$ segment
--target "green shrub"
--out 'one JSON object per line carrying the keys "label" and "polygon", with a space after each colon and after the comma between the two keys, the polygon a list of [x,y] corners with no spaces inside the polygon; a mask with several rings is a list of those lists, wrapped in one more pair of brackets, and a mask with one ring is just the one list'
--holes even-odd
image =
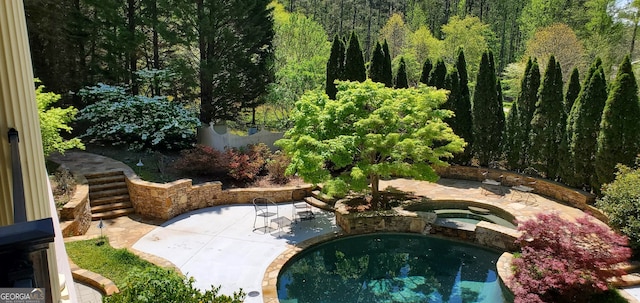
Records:
{"label": "green shrub", "polygon": [[609,219],[609,224],[618,230],[629,238],[630,246],[634,249],[636,256],[640,247],[640,169],[636,168],[634,169],[619,164],[615,179],[611,184],[606,184],[603,188],[603,197],[596,202],[596,206],[606,213]]}
{"label": "green shrub", "polygon": [[169,101],[165,96],[148,97],[139,95],[135,96],[124,94],[122,88],[104,85],[81,90],[79,94],[89,100],[100,100],[95,103],[89,105],[82,110],[78,119],[86,121],[90,126],[83,136],[98,141],[114,145],[125,144],[132,150],[139,150],[152,148],[177,149],[189,146],[194,142],[196,131],[199,121],[195,112],[178,103]]}
{"label": "green shrub", "polygon": [[[75,107],[60,108],[51,106],[60,100],[61,95],[50,92],[44,92],[44,85],[39,85],[35,92],[40,124],[43,149],[44,155],[47,156],[56,151],[63,153],[66,150],[74,148],[84,149],[84,146],[78,137],[67,140],[60,135],[61,131],[69,132],[73,129],[67,124],[74,120],[78,111]],[[36,85],[40,83],[36,78]]]}
{"label": "green shrub", "polygon": [[212,287],[212,289],[202,292],[193,286],[194,278],[183,278],[174,271],[155,267],[143,269],[135,268],[130,271],[120,292],[104,298],[102,302],[109,303],[150,302],[181,303],[197,303],[201,302],[222,303],[239,303],[243,302],[245,295],[242,289],[232,295],[234,296],[218,295],[220,287]]}

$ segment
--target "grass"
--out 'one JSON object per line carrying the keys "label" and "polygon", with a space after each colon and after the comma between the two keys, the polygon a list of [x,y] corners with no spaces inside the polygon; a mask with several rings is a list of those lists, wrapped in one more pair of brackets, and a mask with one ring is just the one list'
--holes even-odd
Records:
{"label": "grass", "polygon": [[75,264],[82,268],[99,274],[113,281],[120,288],[131,269],[137,267],[143,269],[157,266],[143,259],[125,249],[116,249],[110,246],[108,241],[105,237],[81,241],[69,242],[65,244],[68,255]]}

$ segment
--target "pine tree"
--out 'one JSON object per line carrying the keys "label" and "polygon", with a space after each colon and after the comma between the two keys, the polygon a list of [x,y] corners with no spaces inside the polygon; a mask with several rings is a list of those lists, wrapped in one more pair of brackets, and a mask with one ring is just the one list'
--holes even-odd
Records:
{"label": "pine tree", "polygon": [[383,77],[385,86],[391,88],[393,87],[393,76],[391,59],[389,47],[387,41],[385,40],[383,44],[384,61],[383,70]]}
{"label": "pine tree", "polygon": [[496,89],[497,78],[495,73],[494,64],[491,60],[493,56],[491,51],[486,51],[482,56],[479,68],[473,99],[472,117],[473,119],[474,153],[478,159],[480,165],[486,166],[491,161],[496,160],[499,156],[503,130],[500,126],[500,120],[504,121],[504,113],[502,107],[499,106],[498,93]]}
{"label": "pine tree", "polygon": [[344,69],[345,51],[345,47],[341,39],[336,35],[334,38],[331,50],[329,59],[327,63],[326,72],[326,85],[325,90],[330,99],[335,99],[336,97],[337,89],[334,81],[340,79],[344,79]]}
{"label": "pine tree", "polygon": [[567,116],[570,112],[572,107],[580,92],[581,87],[579,81],[579,72],[577,68],[574,68],[571,74],[568,85],[567,90],[564,101],[565,114],[566,112]]}
{"label": "pine tree", "polygon": [[384,55],[381,44],[377,42],[370,62],[369,71],[369,77],[373,82],[377,82],[384,83],[384,74],[383,76],[384,68]]}
{"label": "pine tree", "polygon": [[519,144],[517,140],[522,137],[522,134],[520,133],[522,130],[519,123],[517,99],[513,104],[507,115],[506,122],[505,136],[503,144],[503,153],[506,159],[508,167],[512,169],[520,167],[521,160],[520,155],[521,149]]}
{"label": "pine tree", "polygon": [[429,78],[429,74],[430,74],[433,67],[431,60],[428,57],[423,64],[422,71],[421,75],[420,82],[424,84],[428,84]]}
{"label": "pine tree", "polygon": [[362,82],[366,80],[366,70],[362,51],[356,33],[352,32],[349,40],[348,47],[346,51],[345,66],[345,80],[348,80]]}
{"label": "pine tree", "polygon": [[540,99],[536,104],[536,108],[531,122],[530,143],[531,143],[530,156],[531,165],[550,179],[555,179],[558,175],[558,170],[559,164],[558,159],[559,147],[563,138],[565,129],[566,117],[564,113],[562,72],[559,63],[555,62],[555,58],[552,54],[549,59],[540,91]]}
{"label": "pine tree", "polygon": [[443,60],[444,59],[438,59],[434,68],[432,69],[428,79],[428,84],[429,86],[433,86],[440,89],[445,88],[445,81],[447,73],[446,65],[445,64]]}
{"label": "pine tree", "polygon": [[588,82],[584,84],[580,93],[573,106],[567,121],[567,133],[569,152],[571,159],[572,169],[572,173],[564,182],[570,185],[581,187],[590,185],[590,176],[595,176],[595,156],[597,148],[597,139],[599,131],[603,108],[607,98],[607,87],[600,59],[596,59],[589,70],[590,72],[586,79]]}
{"label": "pine tree", "polygon": [[395,88],[408,88],[408,80],[406,70],[406,65],[403,57],[401,57],[398,71],[396,79],[396,83]]}
{"label": "pine tree", "polygon": [[471,111],[471,102],[470,93],[468,85],[468,76],[465,56],[462,47],[458,51],[458,55],[455,69],[457,70],[459,81],[458,90],[459,88],[459,97],[457,100],[455,107],[456,108],[455,112],[458,123],[458,135],[464,139],[467,143],[464,153],[461,155],[456,155],[456,159],[462,164],[470,164],[473,154],[473,144],[474,140],[473,131],[473,123]]}
{"label": "pine tree", "polygon": [[640,106],[638,95],[638,89],[628,54],[623,60],[606,102],[602,116],[597,143],[596,162],[596,179],[591,184],[597,192],[603,184],[609,183],[614,180],[615,166],[619,163],[628,166],[632,166],[640,151]]}

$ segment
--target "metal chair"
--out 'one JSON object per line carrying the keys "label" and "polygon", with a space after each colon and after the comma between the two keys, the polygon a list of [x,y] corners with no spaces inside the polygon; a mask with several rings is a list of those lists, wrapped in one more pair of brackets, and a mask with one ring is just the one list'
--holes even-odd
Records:
{"label": "metal chair", "polygon": [[[264,229],[264,233],[267,233],[269,229],[271,229],[269,221],[270,216],[275,218],[279,217],[278,207],[276,203],[267,198],[254,198],[253,203],[255,212],[254,225],[253,224],[254,230]],[[258,217],[263,217],[263,226],[260,227],[256,227]]]}

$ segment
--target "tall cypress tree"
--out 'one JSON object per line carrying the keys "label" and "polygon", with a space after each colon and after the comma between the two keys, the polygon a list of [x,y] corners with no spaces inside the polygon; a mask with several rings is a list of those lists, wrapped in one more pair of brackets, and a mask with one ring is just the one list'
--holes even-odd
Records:
{"label": "tall cypress tree", "polygon": [[393,87],[393,76],[391,59],[389,47],[387,41],[385,40],[383,44],[384,61],[383,70],[383,79],[384,79],[383,83],[384,83],[386,87]]}
{"label": "tall cypress tree", "polygon": [[628,54],[623,60],[607,100],[603,111],[597,143],[596,162],[596,173],[597,179],[593,180],[592,185],[594,189],[599,190],[601,185],[608,183],[614,180],[615,165],[619,163],[629,166],[633,165],[640,151],[640,105],[638,98],[638,89]]}
{"label": "tall cypress tree", "polygon": [[441,89],[445,88],[445,82],[447,74],[447,71],[446,66],[443,60],[444,59],[438,59],[434,68],[432,69],[428,79],[428,84],[429,86],[433,86],[439,89]]}
{"label": "tall cypress tree", "polygon": [[406,69],[406,65],[403,57],[401,57],[398,72],[397,74],[395,87],[398,88],[408,88],[408,81]]}
{"label": "tall cypress tree", "polygon": [[331,50],[329,59],[327,63],[326,72],[326,83],[325,90],[330,99],[335,99],[336,97],[337,89],[334,81],[340,79],[344,79],[344,69],[345,51],[345,47],[343,41],[336,35],[334,38]]}
{"label": "tall cypress tree", "polygon": [[504,151],[508,164],[511,169],[521,169],[527,166],[529,135],[531,127],[530,123],[534,113],[538,95],[538,91],[540,84],[540,77],[539,68],[536,61],[529,58],[521,81],[521,90],[515,102],[513,103],[512,108],[507,118],[507,127],[504,146]]}
{"label": "tall cypress tree", "polygon": [[488,165],[490,161],[496,160],[499,156],[503,130],[500,126],[500,120],[504,121],[504,113],[502,108],[499,104],[496,88],[497,79],[495,73],[494,64],[491,60],[493,56],[489,50],[482,55],[482,57],[479,68],[473,99],[472,117],[473,121],[474,153],[478,159],[480,165]]}
{"label": "tall cypress tree", "polygon": [[356,33],[352,32],[349,40],[348,47],[346,51],[345,68],[345,80],[357,81],[362,82],[366,80],[366,70],[362,51]]}
{"label": "tall cypress tree", "polygon": [[369,78],[374,82],[384,83],[384,55],[381,44],[377,42],[370,62],[369,71]]}
{"label": "tall cypress tree", "polygon": [[421,77],[420,78],[420,82],[428,85],[429,78],[429,74],[430,74],[433,67],[433,65],[430,59],[428,57],[423,64],[422,69]]}
{"label": "tall cypress tree", "polygon": [[463,138],[468,143],[463,154],[455,157],[460,161],[461,164],[470,164],[473,154],[473,144],[474,140],[473,131],[473,123],[471,111],[471,99],[468,84],[468,76],[465,56],[462,48],[459,48],[456,64],[456,69],[458,73],[459,83],[459,98],[456,103],[455,109],[459,129],[459,133],[455,133]]}
{"label": "tall cypress tree", "polygon": [[559,164],[558,159],[559,147],[563,138],[565,130],[566,117],[564,113],[562,72],[559,63],[555,62],[555,57],[551,55],[544,76],[543,82],[540,88],[540,99],[536,104],[536,108],[531,122],[530,143],[531,143],[530,156],[531,165],[550,179],[555,179],[558,175],[558,170]]}
{"label": "tall cypress tree", "polygon": [[577,68],[573,68],[568,84],[567,91],[565,96],[564,103],[565,113],[568,115],[570,112],[572,107],[580,92],[581,87],[579,81],[579,72]]}
{"label": "tall cypress tree", "polygon": [[597,148],[597,139],[600,127],[600,122],[604,105],[607,99],[607,87],[600,59],[596,59],[589,70],[590,72],[586,79],[588,82],[584,84],[582,89],[574,104],[567,120],[567,132],[568,144],[573,173],[565,182],[570,185],[581,187],[590,185],[590,177],[595,175],[595,156]]}

